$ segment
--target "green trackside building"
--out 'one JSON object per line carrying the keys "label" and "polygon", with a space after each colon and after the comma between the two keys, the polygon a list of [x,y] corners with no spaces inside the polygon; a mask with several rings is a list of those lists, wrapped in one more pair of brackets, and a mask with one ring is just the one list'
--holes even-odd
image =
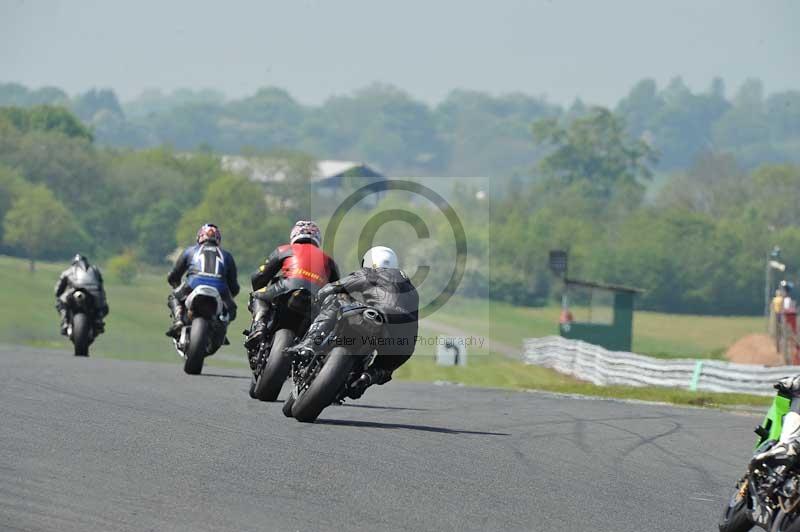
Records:
{"label": "green trackside building", "polygon": [[[559,325],[559,332],[562,337],[584,341],[615,351],[631,351],[632,345],[633,313],[634,297],[643,290],[630,287],[564,278],[565,291],[562,315]],[[583,292],[582,308],[588,309],[588,317],[583,321],[573,319],[568,304],[570,294],[578,291]]]}

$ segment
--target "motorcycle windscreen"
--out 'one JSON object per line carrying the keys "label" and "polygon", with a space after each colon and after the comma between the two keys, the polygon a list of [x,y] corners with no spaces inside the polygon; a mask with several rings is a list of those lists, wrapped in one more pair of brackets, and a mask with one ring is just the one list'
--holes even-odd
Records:
{"label": "motorcycle windscreen", "polygon": [[776,394],[763,422],[755,431],[759,436],[756,442],[755,448],[757,448],[767,441],[776,441],[780,439],[782,428],[782,422],[785,415],[790,411],[791,399],[779,394]]}

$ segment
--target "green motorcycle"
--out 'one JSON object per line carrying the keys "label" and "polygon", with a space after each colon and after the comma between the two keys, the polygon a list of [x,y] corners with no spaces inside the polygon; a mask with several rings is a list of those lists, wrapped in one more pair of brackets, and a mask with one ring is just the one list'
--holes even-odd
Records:
{"label": "green motorcycle", "polygon": [[[747,472],[738,482],[734,491],[724,510],[719,526],[719,532],[746,532],[757,526],[770,532],[800,532],[800,464],[789,466],[783,465],[773,466],[767,463],[751,462]],[[762,423],[755,431],[758,437],[756,442],[754,455],[765,452],[778,443],[782,429],[784,416],[790,411],[792,396],[780,386],[776,385],[778,391]]]}

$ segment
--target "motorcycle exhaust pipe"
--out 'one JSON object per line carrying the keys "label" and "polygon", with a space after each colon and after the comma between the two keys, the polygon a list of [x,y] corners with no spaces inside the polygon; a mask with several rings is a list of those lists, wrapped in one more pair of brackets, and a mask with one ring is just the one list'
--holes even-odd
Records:
{"label": "motorcycle exhaust pipe", "polygon": [[377,326],[381,325],[385,322],[382,314],[374,309],[366,309],[363,313],[363,317],[368,321]]}

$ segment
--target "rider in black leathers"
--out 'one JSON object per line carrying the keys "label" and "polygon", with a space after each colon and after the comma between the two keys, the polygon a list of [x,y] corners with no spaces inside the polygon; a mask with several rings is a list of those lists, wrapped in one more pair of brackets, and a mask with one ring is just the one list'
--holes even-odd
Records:
{"label": "rider in black leathers", "polygon": [[[167,336],[174,337],[180,332],[183,325],[183,318],[186,311],[184,302],[195,287],[199,285],[209,285],[217,289],[229,314],[229,322],[235,320],[237,307],[234,298],[240,291],[235,260],[231,254],[220,247],[222,235],[218,227],[213,224],[204,224],[197,232],[197,244],[187,248],[181,253],[166,280],[174,290],[169,294],[167,304],[171,311],[174,323],[166,333]],[[186,274],[186,280],[182,282],[183,275]]]}
{"label": "rider in black leathers", "polygon": [[337,324],[339,311],[346,305],[360,303],[380,310],[387,318],[385,333],[378,354],[364,373],[349,385],[349,396],[358,399],[371,384],[383,384],[391,380],[392,373],[409,359],[413,353],[418,332],[418,314],[419,300],[417,291],[405,273],[400,270],[396,254],[389,248],[378,246],[367,251],[362,262],[362,268],[336,282],[328,284],[319,291],[318,297],[321,302],[321,310],[301,342],[288,349],[289,353],[303,355],[312,354],[315,348],[324,344]]}
{"label": "rider in black leathers", "polygon": [[97,335],[103,332],[105,325],[103,319],[109,312],[105,294],[102,275],[98,267],[90,264],[87,258],[80,254],[76,254],[70,267],[62,272],[55,286],[56,307],[61,318],[61,334],[66,336],[68,324],[67,322],[68,314],[67,301],[70,295],[78,288],[85,290],[93,299],[96,312],[94,327]]}

